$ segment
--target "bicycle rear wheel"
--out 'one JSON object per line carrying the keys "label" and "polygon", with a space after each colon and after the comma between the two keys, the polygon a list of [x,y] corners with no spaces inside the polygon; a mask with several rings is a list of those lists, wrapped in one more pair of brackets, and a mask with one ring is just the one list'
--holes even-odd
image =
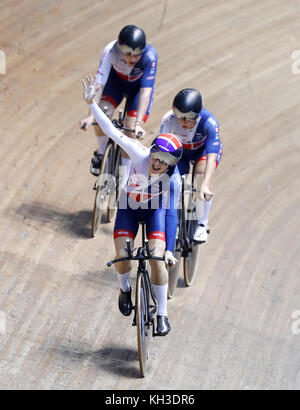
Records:
{"label": "bicycle rear wheel", "polygon": [[195,243],[193,240],[194,234],[197,226],[196,209],[196,200],[192,192],[189,199],[189,205],[188,210],[189,216],[186,221],[186,231],[189,243],[189,250],[188,254],[184,256],[183,268],[184,272],[184,280],[187,287],[191,286],[195,278],[197,271],[197,266],[199,257],[200,249],[200,244]]}
{"label": "bicycle rear wheel", "polygon": [[91,235],[92,238],[95,237],[99,229],[104,211],[108,208],[106,204],[108,198],[110,181],[109,168],[109,164],[111,163],[113,152],[113,148],[112,144],[108,144],[105,152],[103,158],[99,177],[98,177],[95,188],[96,189],[96,193],[94,201],[94,205],[92,218]]}
{"label": "bicycle rear wheel", "polygon": [[136,286],[136,307],[135,305],[136,313],[137,336],[138,352],[141,377],[145,376],[147,368],[147,361],[149,357],[150,342],[151,334],[152,327],[148,316],[149,308],[149,290],[144,278],[142,274],[138,274]]}
{"label": "bicycle rear wheel", "polygon": [[121,149],[115,144],[114,152],[115,154],[114,163],[112,168],[111,173],[114,178],[114,180],[111,186],[109,197],[109,201],[107,211],[107,218],[108,222],[111,222],[115,215],[117,207],[117,203],[119,194],[120,172],[121,158]]}

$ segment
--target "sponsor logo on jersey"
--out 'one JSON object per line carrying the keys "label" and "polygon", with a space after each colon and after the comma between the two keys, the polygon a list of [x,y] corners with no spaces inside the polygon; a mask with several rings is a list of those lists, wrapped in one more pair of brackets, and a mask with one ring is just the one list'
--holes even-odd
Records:
{"label": "sponsor logo on jersey", "polygon": [[209,117],[208,120],[208,122],[214,126],[216,128],[217,128],[217,124],[215,120],[211,117]]}
{"label": "sponsor logo on jersey", "polygon": [[135,235],[133,234],[134,233],[128,230],[124,230],[120,229],[119,230],[115,230],[114,233],[114,238],[123,237],[129,237],[133,239],[135,239]]}
{"label": "sponsor logo on jersey", "polygon": [[159,239],[165,241],[165,234],[164,232],[154,231],[155,232],[151,232],[147,237],[149,239]]}

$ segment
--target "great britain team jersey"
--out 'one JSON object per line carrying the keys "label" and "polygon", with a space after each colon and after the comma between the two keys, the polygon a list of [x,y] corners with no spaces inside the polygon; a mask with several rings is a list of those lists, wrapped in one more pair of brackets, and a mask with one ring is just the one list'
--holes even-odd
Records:
{"label": "great britain team jersey", "polygon": [[[150,148],[145,147],[137,141],[130,138],[114,127],[112,123],[95,102],[89,106],[95,118],[105,134],[115,141],[128,155],[132,163],[130,172],[130,176],[127,182],[126,188],[121,190],[121,196],[119,202],[119,206],[118,215],[123,215],[122,217],[126,218],[125,209],[130,211],[130,214],[134,213],[137,219],[139,218],[141,211],[146,219],[156,208],[157,212],[156,216],[158,220],[163,215],[165,222],[166,250],[174,251],[174,247],[177,225],[177,212],[181,188],[181,178],[177,166],[171,167],[164,175],[149,177]],[[158,239],[162,239],[164,232],[154,232]]]}
{"label": "great britain team jersey", "polygon": [[176,211],[179,199],[181,187],[181,178],[177,167],[172,167],[164,174],[160,176],[149,176],[150,148],[144,146],[136,140],[129,138],[119,130],[115,128],[109,119],[101,110],[95,102],[89,106],[95,118],[105,134],[114,140],[128,155],[132,163],[128,180],[124,190],[122,189],[119,203],[119,207],[124,209],[128,206],[135,209],[139,208],[146,209],[155,209],[162,208]]}
{"label": "great britain team jersey", "polygon": [[147,44],[140,60],[136,63],[134,67],[128,65],[125,60],[118,46],[117,40],[114,40],[105,47],[101,57],[98,69],[96,76],[96,80],[99,85],[105,86],[109,76],[111,69],[113,69],[121,80],[132,83],[140,80],[140,88],[154,88],[157,66],[157,51],[151,45]]}
{"label": "great britain team jersey", "polygon": [[172,133],[178,136],[182,142],[184,150],[192,150],[205,149],[207,154],[214,153],[218,154],[221,146],[221,142],[219,138],[219,125],[214,115],[205,109],[202,109],[201,114],[194,128],[188,130],[181,127],[172,109],[164,115],[161,125],[159,133]]}

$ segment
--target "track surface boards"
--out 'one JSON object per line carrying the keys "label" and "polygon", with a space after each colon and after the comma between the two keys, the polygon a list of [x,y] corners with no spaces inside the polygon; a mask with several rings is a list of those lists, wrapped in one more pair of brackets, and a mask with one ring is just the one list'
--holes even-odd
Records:
{"label": "track surface boards", "polygon": [[[292,312],[299,310],[300,221],[299,140],[300,75],[292,74],[292,52],[300,48],[299,31],[300,3],[295,0],[215,0],[126,1],[116,0],[63,1],[11,0],[0,5],[1,49],[5,51],[7,62],[6,75],[0,75],[1,110],[0,115],[1,157],[0,172],[0,310],[6,317],[6,335],[0,335],[0,389],[300,389],[300,336],[292,333]],[[173,331],[165,338],[156,338],[152,344],[150,370],[146,379],[139,379],[135,332],[128,318],[120,317],[117,306],[118,286],[113,270],[106,268],[105,262],[113,256],[112,224],[106,225],[103,234],[95,239],[89,239],[90,220],[93,200],[93,178],[89,173],[89,163],[96,141],[92,131],[79,131],[78,122],[88,112],[82,97],[81,76],[96,70],[103,46],[116,37],[121,28],[130,22],[142,26],[159,53],[158,76],[154,104],[147,125],[149,143],[158,129],[163,114],[168,111],[175,93],[184,87],[196,87],[203,93],[205,104],[219,119],[224,155],[214,180],[215,198],[210,218],[211,233],[208,244],[201,248],[202,263],[193,287],[186,289],[181,281],[175,298],[169,302],[169,316]]]}

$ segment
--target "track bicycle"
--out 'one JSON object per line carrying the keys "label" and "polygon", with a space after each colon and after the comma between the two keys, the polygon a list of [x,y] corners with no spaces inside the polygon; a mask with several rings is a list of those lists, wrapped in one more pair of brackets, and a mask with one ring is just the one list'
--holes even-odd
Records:
{"label": "track bicycle", "polygon": [[134,256],[135,249],[131,250],[130,241],[127,239],[127,248],[125,249],[128,255],[127,257],[116,259],[107,263],[109,267],[118,262],[125,261],[130,261],[134,260],[138,261],[138,265],[135,295],[134,316],[132,326],[136,326],[137,330],[137,340],[138,354],[141,377],[146,376],[147,364],[150,353],[150,342],[152,337],[159,336],[155,331],[154,317],[157,310],[157,302],[152,289],[148,269],[149,271],[148,260],[155,260],[164,261],[164,257],[157,257],[151,256],[154,249],[150,250],[148,240],[146,239],[145,230],[145,223],[141,223],[142,227],[142,246],[138,248],[136,253]]}
{"label": "track bicycle", "polygon": [[178,210],[178,225],[176,239],[175,251],[174,255],[178,261],[174,268],[169,270],[169,278],[168,297],[173,298],[177,285],[179,276],[181,269],[181,265],[183,268],[183,274],[186,287],[191,286],[196,276],[201,243],[195,242],[193,238],[197,227],[196,204],[196,192],[200,191],[195,188],[195,163],[193,164],[191,184],[188,184],[185,176],[182,176],[181,205]]}

